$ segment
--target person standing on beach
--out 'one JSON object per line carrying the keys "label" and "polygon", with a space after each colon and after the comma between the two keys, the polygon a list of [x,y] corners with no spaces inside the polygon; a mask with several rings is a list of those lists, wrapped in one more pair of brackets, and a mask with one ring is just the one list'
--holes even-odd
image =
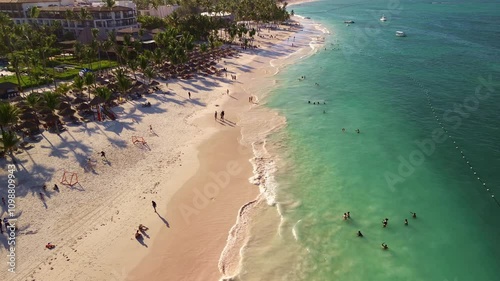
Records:
{"label": "person standing on beach", "polygon": [[189,91],[188,94],[189,99],[191,99],[191,93]]}
{"label": "person standing on beach", "polygon": [[4,197],[2,197],[2,201],[3,205],[6,205],[6,202]]}
{"label": "person standing on beach", "polygon": [[0,234],[3,234],[2,222],[0,218]]}
{"label": "person standing on beach", "polygon": [[228,96],[229,94],[229,90],[228,88],[226,92],[227,94]]}
{"label": "person standing on beach", "polygon": [[152,205],[154,209],[155,213],[156,211],[157,213],[156,208],[157,205],[155,201],[152,201]]}
{"label": "person standing on beach", "polygon": [[215,116],[215,120],[217,120],[217,111],[215,111],[214,118]]}
{"label": "person standing on beach", "polygon": [[106,159],[106,156],[104,151],[101,151],[100,153],[102,158]]}
{"label": "person standing on beach", "polygon": [[221,120],[224,120],[225,113],[223,112],[225,111],[221,111],[220,118],[221,116]]}

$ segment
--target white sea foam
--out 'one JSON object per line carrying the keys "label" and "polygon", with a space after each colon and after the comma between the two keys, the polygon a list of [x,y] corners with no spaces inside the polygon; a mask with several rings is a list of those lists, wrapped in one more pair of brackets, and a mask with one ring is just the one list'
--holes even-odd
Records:
{"label": "white sea foam", "polygon": [[[259,204],[258,202],[265,202],[269,206],[275,206],[280,219],[278,227],[278,235],[281,237],[287,221],[284,217],[284,213],[288,208],[300,205],[300,201],[294,201],[279,203],[277,196],[278,184],[274,176],[277,171],[278,155],[268,152],[268,144],[267,137],[271,134],[286,126],[286,119],[275,111],[259,106],[246,114],[242,115],[239,124],[241,127],[241,142],[245,145],[252,146],[253,156],[250,160],[253,167],[253,176],[249,178],[250,183],[258,186],[260,191],[258,199],[247,204],[240,209],[236,225],[231,229],[226,246],[219,261],[219,269],[224,272],[224,267],[231,255],[230,252],[238,248],[238,252],[240,256],[238,270],[236,274],[230,277],[227,276],[220,280],[227,281],[240,280],[241,264],[244,254],[244,250],[247,245],[248,239],[246,231],[249,221],[248,217],[251,210]],[[324,42],[325,38],[312,31],[315,35],[311,37],[309,33],[312,26],[324,34],[329,34],[329,31],[317,24],[312,25],[310,22],[303,23],[305,32],[296,34],[298,41],[306,36],[310,42],[306,43],[310,48],[299,48],[296,52],[288,54],[285,58],[270,60],[269,65],[274,68],[273,75],[278,74],[282,68],[315,53]],[[298,228],[302,220],[300,220],[292,227],[292,234],[297,242],[299,238],[299,233]],[[256,98],[260,100],[264,100],[267,94],[261,92]],[[274,85],[277,84],[277,80],[273,80]],[[265,50],[260,54],[265,54]],[[297,16],[302,19],[305,17]],[[245,237],[237,237],[242,235]]]}
{"label": "white sea foam", "polygon": [[299,240],[298,231],[299,224],[302,222],[302,218],[301,220],[297,221],[297,223],[293,226],[292,231],[293,236],[297,242]]}

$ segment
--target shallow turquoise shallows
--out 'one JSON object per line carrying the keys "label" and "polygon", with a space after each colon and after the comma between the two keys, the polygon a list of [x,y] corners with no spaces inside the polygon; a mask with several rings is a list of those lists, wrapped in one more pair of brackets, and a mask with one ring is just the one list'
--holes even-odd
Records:
{"label": "shallow turquoise shallows", "polygon": [[[320,23],[334,34],[326,39],[326,49],[285,69],[278,77],[280,86],[269,97],[267,103],[287,118],[287,127],[271,139],[287,145],[279,151],[289,164],[275,175],[281,189],[277,199],[291,199],[301,203],[283,213],[287,222],[295,226],[299,239],[295,242],[309,253],[289,268],[300,268],[301,273],[294,274],[298,280],[368,280],[477,281],[500,280],[500,207],[492,196],[500,197],[500,123],[498,117],[500,106],[500,11],[499,1],[374,1],[329,0],[293,6],[294,12]],[[342,214],[349,211],[352,219],[343,221]],[[383,241],[390,247],[386,252],[380,248]],[[407,37],[396,37],[396,31],[403,31]],[[389,219],[387,228],[381,227],[384,218]],[[363,239],[356,236],[358,230],[364,234]],[[343,20],[356,21],[347,26]],[[416,212],[418,218],[412,218],[411,212]],[[384,23],[380,19],[383,15],[388,19]]]}

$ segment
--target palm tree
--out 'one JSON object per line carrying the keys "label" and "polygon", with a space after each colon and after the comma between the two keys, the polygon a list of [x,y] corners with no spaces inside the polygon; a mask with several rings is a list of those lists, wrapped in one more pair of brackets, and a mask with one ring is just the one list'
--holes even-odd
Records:
{"label": "palm tree", "polygon": [[40,100],[41,102],[40,96],[36,93],[32,93],[27,96],[26,97],[24,101],[25,103],[30,109],[35,110],[40,106]]}
{"label": "palm tree", "polygon": [[104,4],[104,6],[110,9],[114,7],[116,3],[115,0],[102,0],[102,1]]}
{"label": "palm tree", "polygon": [[[37,6],[33,6],[33,7],[28,8],[27,13],[28,18],[34,19],[32,18],[38,18],[40,11],[40,10]],[[30,19],[30,22],[31,23],[34,23],[32,22],[31,21]]]}
{"label": "palm tree", "polygon": [[84,75],[83,79],[84,83],[88,88],[89,96],[89,100],[90,98],[91,87],[95,88],[96,79],[94,73],[90,72],[86,72]]}
{"label": "palm tree", "polygon": [[0,104],[0,129],[3,134],[4,130],[4,127],[7,127],[16,124],[19,119],[19,115],[20,111],[19,110],[16,106],[9,103],[3,102],[1,103]]}
{"label": "palm tree", "polygon": [[76,76],[75,77],[72,85],[74,89],[76,89],[82,94],[84,86],[85,86],[85,82],[81,76],[78,75]]}
{"label": "palm tree", "polygon": [[5,154],[9,154],[10,155],[12,159],[14,159],[13,152],[17,147],[18,144],[20,140],[19,139],[15,133],[11,131],[3,132],[2,130],[1,136],[2,134],[1,142],[0,140],[1,146],[1,148]]}
{"label": "palm tree", "polygon": [[[99,29],[95,28],[92,28],[91,32],[92,34],[92,40],[90,46],[91,52],[94,58],[95,58],[96,55],[98,58],[99,64],[99,68],[101,68],[101,51],[100,49],[101,45],[98,40]],[[90,66],[89,64],[89,68],[91,68]]]}
{"label": "palm tree", "polygon": [[71,87],[69,83],[60,83],[56,89],[55,88],[55,92],[61,95],[65,95],[64,96],[71,90]]}
{"label": "palm tree", "polygon": [[95,90],[95,95],[99,97],[106,103],[110,100],[111,96],[111,91],[109,88],[105,87],[97,87]]}
{"label": "palm tree", "polygon": [[47,91],[49,92],[44,92],[42,97],[43,105],[46,108],[53,112],[57,109],[60,103],[60,95],[58,94],[59,93]]}
{"label": "palm tree", "polygon": [[91,13],[85,8],[81,8],[79,12],[77,14],[77,19],[85,28],[87,21],[93,19],[93,17]]}
{"label": "palm tree", "polygon": [[[54,114],[55,110],[59,107],[60,101],[60,95],[54,92],[44,92],[43,97],[42,95],[43,106],[48,109]],[[55,126],[58,133],[59,133],[58,121],[56,119],[55,124]]]}
{"label": "palm tree", "polygon": [[115,72],[115,76],[117,81],[117,86],[120,91],[120,93],[122,96],[126,95],[127,91],[131,88],[132,84],[130,80],[125,73],[125,72],[122,68],[118,68]]}
{"label": "palm tree", "polygon": [[147,79],[148,79],[148,83],[147,84],[149,85],[151,81],[156,75],[156,73],[154,69],[152,68],[154,67],[147,67],[143,72]]}
{"label": "palm tree", "polygon": [[[39,108],[41,103],[41,99],[39,95],[36,93],[32,93],[25,97],[24,103],[28,106],[28,108],[35,112]],[[36,120],[35,120],[37,124],[39,124],[39,120],[38,117],[35,117]]]}

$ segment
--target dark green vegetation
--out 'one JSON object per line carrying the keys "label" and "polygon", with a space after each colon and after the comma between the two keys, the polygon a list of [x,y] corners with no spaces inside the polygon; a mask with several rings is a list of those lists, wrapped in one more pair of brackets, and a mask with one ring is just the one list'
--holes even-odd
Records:
{"label": "dark green vegetation", "polygon": [[[80,94],[87,90],[90,98],[92,94],[103,102],[108,102],[112,96],[109,89],[98,84],[95,70],[116,68],[113,72],[116,88],[122,96],[133,86],[130,75],[136,76],[139,71],[149,80],[155,78],[166,62],[172,65],[184,64],[188,61],[190,52],[196,49],[201,52],[218,48],[225,43],[231,43],[237,38],[245,47],[251,43],[256,30],[236,22],[241,21],[252,21],[256,24],[263,23],[277,23],[290,19],[285,5],[272,0],[180,0],[176,1],[136,0],[136,4],[142,9],[170,3],[181,5],[174,13],[165,18],[156,18],[149,16],[140,16],[141,29],[138,35],[128,35],[118,36],[113,32],[108,33],[106,39],[100,38],[98,29],[91,29],[90,42],[81,43],[77,40],[70,47],[60,43],[74,39],[74,35],[64,32],[60,24],[42,25],[33,20],[28,23],[16,25],[6,14],[0,13],[0,58],[8,62],[7,68],[16,75],[1,77],[0,82],[11,82],[19,85],[19,91],[24,92],[31,87],[55,83],[55,91],[29,94],[17,104],[0,102],[0,127],[2,134],[0,142],[3,153],[11,153],[20,141],[16,133],[21,132],[30,134],[31,130],[22,130],[18,128],[20,118],[32,114],[33,118],[24,119],[23,128],[38,128],[40,117],[51,119],[52,115],[55,122],[45,122],[58,128],[56,109],[60,115],[66,109],[59,107],[62,101],[67,99],[66,95],[71,89]],[[77,11],[67,11],[64,19],[82,24],[92,19],[92,14],[83,7]],[[147,32],[151,32],[155,29],[153,47],[146,48],[140,39]],[[39,9],[35,7],[28,11],[29,17],[35,19],[39,16]],[[105,7],[112,8],[115,4],[114,0],[104,0]],[[80,78],[79,72],[83,68],[93,69]],[[204,16],[202,12],[215,13],[216,16]],[[58,80],[72,80],[70,83],[55,82]]]}

